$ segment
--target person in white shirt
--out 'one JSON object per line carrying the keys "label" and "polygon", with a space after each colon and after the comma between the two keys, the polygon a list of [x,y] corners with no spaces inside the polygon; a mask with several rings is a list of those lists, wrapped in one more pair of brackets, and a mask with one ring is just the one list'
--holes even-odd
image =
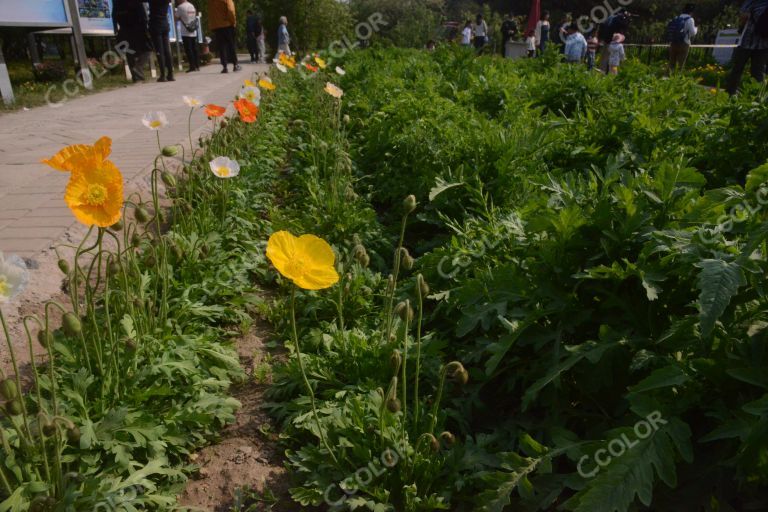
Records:
{"label": "person in white shirt", "polygon": [[464,46],[470,46],[472,38],[472,24],[471,20],[467,20],[461,34],[462,36],[461,44]]}
{"label": "person in white shirt", "polygon": [[669,63],[670,73],[674,73],[683,70],[689,54],[692,39],[695,37],[698,31],[692,14],[694,10],[694,4],[688,3],[684,8],[682,14],[671,21],[668,28],[668,35],[670,46],[669,55],[670,61]]}
{"label": "person in white shirt", "polygon": [[536,55],[536,49],[537,47],[536,42],[535,31],[531,30],[528,34],[526,38],[527,49],[527,53],[529,58],[534,58]]}
{"label": "person in white shirt", "polygon": [[197,42],[197,35],[198,25],[197,12],[193,4],[186,0],[177,0],[176,5],[175,14],[178,21],[178,26],[189,65],[187,72],[199,71],[200,65]]}
{"label": "person in white shirt", "polygon": [[488,31],[488,27],[486,22],[484,19],[482,14],[478,14],[473,28],[474,42],[474,47],[481,53],[487,42]]}

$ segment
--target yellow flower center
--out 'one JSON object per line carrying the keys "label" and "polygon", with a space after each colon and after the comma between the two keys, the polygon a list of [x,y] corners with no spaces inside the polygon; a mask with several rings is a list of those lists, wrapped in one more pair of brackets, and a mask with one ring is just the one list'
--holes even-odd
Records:
{"label": "yellow flower center", "polygon": [[3,296],[8,297],[10,294],[10,287],[5,276],[0,276],[0,296]]}
{"label": "yellow flower center", "polygon": [[153,128],[158,128],[162,126],[162,125],[161,121],[157,120],[155,120],[150,122],[150,127]]}
{"label": "yellow flower center", "polygon": [[89,184],[87,190],[85,194],[84,200],[88,205],[93,206],[100,206],[106,202],[108,194],[107,188],[100,184]]}
{"label": "yellow flower center", "polygon": [[217,176],[222,177],[227,177],[230,175],[230,171],[228,167],[222,166],[216,170],[216,172]]}
{"label": "yellow flower center", "polygon": [[287,267],[287,274],[291,276],[294,279],[298,279],[306,274],[306,265],[303,259],[298,258],[294,258],[289,261]]}

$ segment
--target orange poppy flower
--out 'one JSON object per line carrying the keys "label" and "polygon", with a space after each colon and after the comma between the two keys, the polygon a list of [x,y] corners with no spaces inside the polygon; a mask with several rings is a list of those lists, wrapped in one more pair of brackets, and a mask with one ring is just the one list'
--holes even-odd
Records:
{"label": "orange poppy flower", "polygon": [[226,111],[226,107],[219,106],[214,104],[209,104],[205,106],[205,111],[206,115],[210,118],[220,117],[224,115]]}
{"label": "orange poppy flower", "polygon": [[64,199],[78,221],[88,226],[93,225],[101,227],[108,227],[117,222],[121,217],[124,198],[123,189],[123,178],[119,170],[113,162],[105,159],[97,149],[93,149],[79,154],[71,160],[72,175],[69,183],[66,188]]}
{"label": "orange poppy flower", "polygon": [[241,121],[247,123],[251,123],[255,122],[259,113],[259,108],[252,102],[248,100],[243,98],[238,100],[233,103],[235,107],[239,113]]}
{"label": "orange poppy flower", "polygon": [[59,171],[72,172],[72,162],[73,158],[79,155],[93,151],[97,154],[101,156],[102,159],[106,159],[111,153],[111,146],[112,140],[108,137],[101,137],[93,146],[82,144],[68,146],[61,150],[55,155],[49,159],[44,159],[40,161]]}
{"label": "orange poppy flower", "polygon": [[308,63],[304,63],[304,65],[308,70],[313,72],[317,72],[319,68],[310,64],[307,62]]}

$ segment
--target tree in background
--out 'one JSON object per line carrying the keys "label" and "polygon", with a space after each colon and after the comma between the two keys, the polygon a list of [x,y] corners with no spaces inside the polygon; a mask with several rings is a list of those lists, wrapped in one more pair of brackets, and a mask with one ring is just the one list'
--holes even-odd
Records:
{"label": "tree in background", "polygon": [[361,21],[367,20],[373,14],[380,13],[387,24],[376,37],[377,39],[397,46],[408,47],[424,47],[428,40],[438,38],[441,32],[442,24],[445,18],[445,2],[441,0],[350,0],[350,6],[355,19]]}

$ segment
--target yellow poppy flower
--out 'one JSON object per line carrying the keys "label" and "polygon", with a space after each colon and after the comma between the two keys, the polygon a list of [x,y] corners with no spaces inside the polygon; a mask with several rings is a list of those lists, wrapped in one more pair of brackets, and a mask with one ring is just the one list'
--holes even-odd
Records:
{"label": "yellow poppy flower", "polygon": [[71,160],[72,176],[66,190],[64,199],[78,221],[88,226],[95,225],[102,227],[108,227],[116,223],[121,217],[124,196],[123,191],[123,178],[119,170],[114,163],[101,157],[97,151],[93,150],[81,154]]}
{"label": "yellow poppy flower", "polygon": [[244,86],[247,87],[255,87],[255,86],[254,82],[248,79],[247,78],[244,82]]}
{"label": "yellow poppy flower", "polygon": [[320,238],[309,234],[302,235],[298,238],[286,231],[280,231],[273,234],[269,239],[266,252],[268,258],[281,274],[302,289],[317,290],[327,288],[338,282],[339,278],[335,268],[335,256],[329,244]]}
{"label": "yellow poppy flower", "polygon": [[267,77],[260,80],[259,80],[258,84],[262,89],[269,90],[274,90],[277,88],[276,87],[272,81]]}
{"label": "yellow poppy flower", "polygon": [[335,85],[327,81],[325,88],[324,87],[325,92],[337,99],[340,99],[344,93],[342,89]]}
{"label": "yellow poppy flower", "polygon": [[315,56],[314,59],[317,64],[321,69],[325,69],[327,65],[325,61],[325,60],[318,56]]}
{"label": "yellow poppy flower", "polygon": [[112,140],[108,137],[101,137],[93,146],[84,144],[72,145],[64,148],[55,155],[49,159],[44,159],[40,161],[59,171],[71,172],[71,160],[76,156],[93,150],[100,155],[102,159],[106,159],[111,154],[111,146]]}

